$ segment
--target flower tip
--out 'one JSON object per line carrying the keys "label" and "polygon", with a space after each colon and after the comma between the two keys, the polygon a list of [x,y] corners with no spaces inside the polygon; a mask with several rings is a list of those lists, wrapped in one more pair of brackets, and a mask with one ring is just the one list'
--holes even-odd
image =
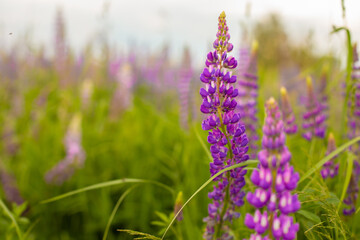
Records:
{"label": "flower tip", "polygon": [[328,142],[334,142],[335,140],[334,134],[331,132],[328,137]]}
{"label": "flower tip", "polygon": [[272,96],[267,102],[268,105],[274,105],[276,102],[274,98]]}
{"label": "flower tip", "polygon": [[313,87],[312,83],[312,79],[311,76],[307,76],[306,79],[306,83],[308,88],[312,88]]}
{"label": "flower tip", "polygon": [[225,18],[226,16],[225,11],[222,11],[220,15],[220,18]]}
{"label": "flower tip", "polygon": [[251,52],[252,54],[256,54],[257,53],[259,44],[257,40],[254,40],[252,43]]}
{"label": "flower tip", "polygon": [[178,194],[175,202],[177,203],[175,204],[182,204],[183,202],[183,193],[181,190]]}
{"label": "flower tip", "polygon": [[287,91],[285,87],[281,87],[280,90],[280,92],[282,96],[286,96],[287,95]]}

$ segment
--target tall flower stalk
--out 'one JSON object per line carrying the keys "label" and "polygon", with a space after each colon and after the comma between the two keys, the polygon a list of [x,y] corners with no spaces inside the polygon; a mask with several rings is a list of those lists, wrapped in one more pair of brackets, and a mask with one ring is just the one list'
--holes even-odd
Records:
{"label": "tall flower stalk", "polygon": [[322,109],[326,117],[328,117],[328,96],[327,92],[328,78],[328,73],[329,71],[328,66],[325,66],[323,70],[320,78],[319,93],[319,100],[322,107]]}
{"label": "tall flower stalk", "polygon": [[306,81],[307,87],[307,97],[305,105],[307,111],[303,115],[303,121],[304,119],[303,125],[304,131],[303,136],[306,140],[311,141],[313,137],[324,138],[326,129],[325,123],[326,117],[323,113],[323,109],[317,98],[316,94],[314,90],[311,77],[307,77]]}
{"label": "tall flower stalk", "polygon": [[[353,53],[353,62],[352,73],[351,77],[354,84],[355,89],[353,95],[353,101],[349,101],[349,114],[348,129],[349,133],[348,135],[350,139],[360,136],[360,82],[360,63],[356,47],[354,44]],[[354,161],[353,170],[350,181],[347,191],[347,195],[343,202],[348,206],[343,210],[343,215],[351,215],[355,213],[359,190],[360,170],[360,162],[359,158],[360,150],[360,145],[356,144],[349,149],[356,157]]]}
{"label": "tall flower stalk", "polygon": [[295,122],[295,115],[294,115],[292,107],[290,103],[288,94],[286,88],[282,87],[280,90],[281,96],[281,108],[282,116],[284,124],[284,129],[285,133],[289,135],[294,134],[297,132],[297,125]]}
{"label": "tall flower stalk", "polygon": [[45,180],[50,184],[60,185],[71,177],[74,173],[76,169],[80,168],[84,165],[85,157],[85,152],[83,149],[81,142],[81,115],[77,113],[72,119],[64,140],[64,144],[66,149],[66,154],[65,158],[61,161],[48,172],[45,177]]}
{"label": "tall flower stalk", "polygon": [[[229,42],[230,36],[225,18],[226,16],[223,11],[219,17],[217,37],[213,44],[215,50],[207,54],[206,65],[199,79],[205,84],[205,88],[200,88],[200,94],[203,99],[200,109],[202,113],[206,114],[206,118],[202,124],[202,128],[209,131],[208,141],[211,145],[210,149],[213,160],[210,164],[210,172],[212,176],[225,168],[238,163],[243,162],[249,159],[247,154],[248,149],[247,145],[248,141],[245,131],[245,127],[239,123],[240,115],[234,111],[237,104],[235,98],[238,94],[238,90],[232,86],[237,80],[236,76],[232,74],[232,69],[236,68],[237,62],[234,57],[228,56],[228,53],[232,51],[233,45]],[[215,184],[213,191],[207,195],[213,201],[208,206],[208,210],[209,216],[204,219],[207,224],[203,239],[209,240],[214,239],[232,239],[229,233],[230,225],[233,219],[240,215],[236,209],[244,204],[243,198],[245,194],[241,189],[245,184],[244,175],[247,171],[242,168],[237,168],[214,178]]]}
{"label": "tall flower stalk", "polygon": [[180,104],[180,123],[182,127],[186,129],[188,128],[189,120],[189,115],[190,87],[191,81],[193,74],[193,70],[191,64],[191,60],[189,48],[185,48],[184,51],[183,56],[183,60],[179,73],[179,79],[178,88]]}
{"label": "tall flower stalk", "polygon": [[255,41],[252,46],[251,51],[245,47],[240,50],[240,63],[238,68],[239,78],[239,92],[237,109],[242,117],[241,121],[245,126],[249,140],[250,154],[251,158],[255,158],[256,156],[258,136],[256,131],[258,127],[257,110],[258,85],[257,82],[258,78],[257,73],[257,53],[258,45]]}
{"label": "tall flower stalk", "polygon": [[[339,163],[335,163],[334,160],[337,158],[335,157],[334,157],[323,165],[323,167],[321,171],[321,174],[324,179],[326,179],[330,177],[333,178],[338,175],[339,165]],[[328,139],[328,144],[326,154],[327,155],[334,151],[337,147],[336,146],[335,139],[333,133],[330,133]]]}
{"label": "tall flower stalk", "polygon": [[285,144],[285,139],[284,124],[281,117],[281,113],[275,100],[272,98],[266,102],[266,115],[263,132],[262,144],[263,148],[258,154],[258,158],[260,162],[258,168],[254,170],[251,176],[251,180],[257,187],[254,193],[250,192],[247,195],[247,201],[257,209],[254,215],[247,214],[245,218],[245,225],[249,228],[255,230],[256,233],[251,235],[250,239],[283,239],[290,240],[296,238],[296,234],[299,229],[299,224],[294,222],[293,218],[290,214],[294,213],[300,209],[300,203],[296,194],[290,192],[296,189],[299,178],[299,174],[295,172],[293,168],[290,164],[291,154]]}

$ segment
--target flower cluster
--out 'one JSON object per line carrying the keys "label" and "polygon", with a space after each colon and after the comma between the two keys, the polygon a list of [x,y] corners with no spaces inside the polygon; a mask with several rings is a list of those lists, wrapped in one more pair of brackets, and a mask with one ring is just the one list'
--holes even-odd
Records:
{"label": "flower cluster", "polygon": [[[211,145],[210,149],[213,160],[210,164],[210,171],[212,176],[225,168],[244,161],[248,160],[249,156],[246,154],[248,150],[247,145],[248,141],[245,131],[245,127],[240,124],[240,114],[234,112],[237,103],[235,99],[238,94],[238,90],[231,85],[237,81],[236,76],[232,74],[232,69],[236,68],[237,62],[234,57],[228,56],[228,53],[232,51],[233,45],[229,42],[230,36],[223,11],[219,18],[217,37],[213,44],[215,50],[208,53],[206,61],[206,67],[201,74],[200,79],[206,86],[199,90],[203,100],[200,108],[201,112],[207,115],[201,126],[205,130],[209,130],[208,141]],[[246,194],[241,190],[245,183],[244,176],[247,172],[242,168],[237,168],[215,178],[216,185],[213,190],[208,195],[213,201],[208,207],[209,216],[204,219],[207,224],[204,239],[224,239],[231,239],[228,229],[231,222],[234,217],[238,217],[239,213],[236,212],[236,208],[242,206],[244,202],[243,198]]]}
{"label": "flower cluster", "polygon": [[[322,169],[321,172],[322,177],[325,179],[329,177],[333,178],[334,177],[338,175],[339,165],[339,163],[335,164],[334,161],[337,158],[335,157],[333,158],[324,164]],[[326,155],[330,154],[332,152],[336,149],[335,139],[333,134],[331,133],[330,132],[328,139],[328,143]]]}
{"label": "flower cluster", "polygon": [[281,96],[281,108],[284,125],[284,130],[286,134],[295,134],[297,131],[297,125],[295,122],[295,116],[292,109],[291,105],[289,101],[289,96],[288,96],[286,88],[282,87],[280,90]]}
{"label": "flower cluster", "polygon": [[[360,63],[356,47],[356,44],[353,49],[353,67],[351,76],[352,80],[355,84],[354,101],[349,103],[350,111],[353,105],[353,113],[349,115],[349,138],[351,139],[360,135],[360,84],[358,83],[360,79]],[[344,209],[343,210],[343,215],[351,215],[355,213],[357,200],[358,199],[359,185],[358,185],[360,178],[360,163],[357,157],[354,161],[353,170],[349,185],[347,191],[347,195],[343,202],[349,207]],[[350,148],[351,152],[356,156],[359,156],[360,152],[360,145],[356,144]]]}
{"label": "flower cluster", "polygon": [[65,137],[66,157],[61,161],[46,174],[45,178],[48,183],[51,184],[61,185],[65,181],[69,179],[74,173],[75,169],[83,166],[85,159],[85,153],[82,147],[81,142],[81,132],[80,128],[81,122],[81,115],[75,115],[72,120],[70,124],[69,128]]}
{"label": "flower cluster", "polygon": [[132,105],[133,99],[133,95],[132,90],[136,80],[133,68],[129,63],[124,63],[120,68],[116,76],[117,85],[113,96],[110,108],[110,113],[111,117],[115,118],[119,115],[125,110],[131,107]]}
{"label": "flower cluster", "polygon": [[10,202],[15,203],[18,205],[21,205],[24,201],[21,195],[17,186],[15,177],[11,174],[6,172],[5,170],[1,169],[0,172],[0,182],[2,186],[5,196],[6,200]]}
{"label": "flower cluster", "polygon": [[314,91],[311,77],[307,77],[306,81],[307,83],[307,97],[305,107],[306,105],[306,111],[303,115],[303,121],[304,119],[303,127],[305,131],[303,135],[304,138],[309,141],[314,137],[324,138],[326,129],[325,123],[326,117],[323,113],[323,107],[318,101]]}
{"label": "flower cluster", "polygon": [[239,112],[242,117],[241,122],[246,126],[247,134],[249,139],[249,143],[251,158],[256,158],[256,152],[257,148],[256,141],[258,140],[258,136],[256,132],[258,127],[257,110],[257,103],[258,89],[257,78],[258,80],[257,71],[257,50],[258,46],[257,42],[254,42],[251,51],[246,46],[240,50],[240,64],[238,69],[239,75],[239,88],[238,103],[237,108]]}
{"label": "flower cluster", "polygon": [[327,118],[328,104],[328,96],[327,92],[328,78],[328,66],[324,67],[322,74],[320,78],[319,93],[319,100],[323,111]]}
{"label": "flower cluster", "polygon": [[292,195],[291,191],[297,187],[297,183],[299,179],[299,175],[290,164],[291,154],[285,145],[285,139],[284,124],[281,117],[281,113],[275,100],[272,98],[266,102],[266,116],[263,131],[264,133],[262,141],[263,149],[257,154],[260,162],[258,168],[254,170],[251,176],[251,181],[258,187],[253,194],[251,191],[247,195],[247,199],[250,204],[257,208],[254,215],[247,214],[245,218],[245,224],[249,229],[253,229],[257,232],[251,236],[250,239],[284,239],[289,240],[294,239],[299,228],[299,224],[294,222],[293,217],[288,215],[300,210],[300,203],[296,194]]}
{"label": "flower cluster", "polygon": [[189,48],[185,48],[183,55],[183,61],[179,74],[178,88],[180,104],[180,120],[181,126],[186,129],[187,129],[189,124],[189,111],[190,91],[190,87],[191,81],[193,74],[193,70],[191,66],[191,60]]}

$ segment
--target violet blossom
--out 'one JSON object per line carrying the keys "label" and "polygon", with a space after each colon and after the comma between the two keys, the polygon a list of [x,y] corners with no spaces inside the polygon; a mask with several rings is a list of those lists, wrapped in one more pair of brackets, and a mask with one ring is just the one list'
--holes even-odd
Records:
{"label": "violet blossom", "polygon": [[291,154],[285,144],[285,138],[284,125],[279,108],[275,100],[272,98],[266,102],[266,115],[263,132],[262,144],[263,148],[258,154],[260,163],[257,169],[252,172],[251,180],[257,187],[254,193],[250,192],[247,195],[248,202],[256,208],[255,215],[247,214],[245,218],[245,225],[249,228],[255,230],[255,234],[251,235],[250,239],[282,239],[291,240],[296,238],[296,234],[299,229],[299,224],[294,222],[293,217],[289,215],[301,209],[297,194],[291,194],[291,191],[295,190],[299,179],[299,175],[290,164]]}
{"label": "violet blossom", "polygon": [[311,141],[313,137],[324,138],[326,129],[325,123],[326,117],[323,113],[323,109],[321,104],[319,103],[313,87],[312,81],[311,77],[307,77],[306,81],[307,85],[307,97],[305,105],[307,111],[303,115],[303,127],[304,131],[303,136],[306,140]]}
{"label": "violet blossom", "polygon": [[[339,163],[335,164],[334,160],[337,158],[335,157],[331,159],[324,164],[322,169],[320,173],[324,179],[329,178],[327,177],[333,178],[338,175],[339,165]],[[328,155],[335,150],[337,149],[334,136],[332,133],[330,133],[328,139],[328,144],[327,148],[326,155]]]}
{"label": "violet blossom", "polygon": [[191,61],[190,52],[188,48],[185,48],[183,56],[183,62],[181,68],[179,72],[179,79],[178,88],[180,104],[180,123],[182,127],[186,129],[188,128],[189,120],[189,112],[190,90],[190,86],[193,74],[193,70],[191,66]]}
{"label": "violet blossom", "polygon": [[[232,86],[237,80],[235,75],[232,75],[232,69],[236,69],[237,63],[234,57],[227,55],[233,50],[233,45],[229,42],[230,36],[225,18],[226,16],[223,11],[219,17],[218,31],[216,35],[217,39],[213,42],[214,51],[208,53],[206,61],[206,66],[200,76],[200,80],[205,84],[205,88],[200,88],[200,94],[203,99],[200,109],[207,116],[202,125],[203,130],[209,130],[208,141],[211,145],[210,149],[213,160],[210,164],[210,172],[212,176],[227,167],[246,161],[250,158],[246,153],[248,149],[247,145],[248,141],[245,131],[245,127],[240,124],[240,114],[234,112],[237,104],[235,98],[238,94],[238,90]],[[208,194],[209,198],[213,200],[208,206],[208,210],[209,216],[204,219],[207,224],[203,239],[209,240],[214,239],[233,239],[229,233],[230,225],[233,219],[239,217],[238,208],[244,204],[243,198],[245,194],[241,189],[245,184],[244,176],[247,172],[241,167],[227,172],[214,179],[215,185],[212,192]]]}
{"label": "violet blossom", "polygon": [[293,112],[292,107],[290,103],[286,88],[282,87],[280,90],[281,96],[281,108],[282,116],[284,124],[284,129],[285,133],[289,135],[294,134],[297,132],[297,125],[295,122],[295,116]]}
{"label": "violet blossom", "polygon": [[256,156],[258,136],[256,131],[258,127],[257,108],[258,86],[257,82],[258,78],[257,73],[257,50],[258,46],[257,42],[254,42],[251,50],[251,52],[249,48],[245,47],[240,50],[240,61],[238,69],[239,77],[238,81],[239,83],[239,89],[238,102],[237,109],[241,116],[241,121],[245,126],[249,140],[250,154],[251,158],[255,158]]}
{"label": "violet blossom", "polygon": [[71,177],[74,173],[76,169],[83,167],[85,159],[85,152],[82,146],[81,141],[81,115],[77,113],[72,119],[64,140],[64,144],[66,149],[66,154],[65,158],[61,161],[49,171],[47,173],[45,177],[46,182],[50,184],[60,185]]}

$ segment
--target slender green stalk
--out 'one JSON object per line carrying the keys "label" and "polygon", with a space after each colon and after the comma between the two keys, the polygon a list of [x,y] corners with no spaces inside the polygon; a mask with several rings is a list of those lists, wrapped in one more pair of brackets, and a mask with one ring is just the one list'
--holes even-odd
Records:
{"label": "slender green stalk", "polygon": [[139,186],[136,185],[128,189],[121,195],[116,204],[110,216],[106,226],[102,240],[106,240],[108,235],[109,230],[112,222],[118,209],[120,205],[128,194],[135,188]]}
{"label": "slender green stalk", "polygon": [[124,179],[120,179],[109,181],[104,182],[92,185],[72,191],[66,193],[46,200],[41,201],[40,204],[46,204],[52,202],[75,195],[81,193],[88,191],[116,185],[119,185],[127,183],[148,183],[152,184],[157,185],[167,190],[173,194],[174,195],[175,193],[173,189],[166,185],[162,184],[162,183],[150,180],[142,179],[136,179],[122,178]]}

